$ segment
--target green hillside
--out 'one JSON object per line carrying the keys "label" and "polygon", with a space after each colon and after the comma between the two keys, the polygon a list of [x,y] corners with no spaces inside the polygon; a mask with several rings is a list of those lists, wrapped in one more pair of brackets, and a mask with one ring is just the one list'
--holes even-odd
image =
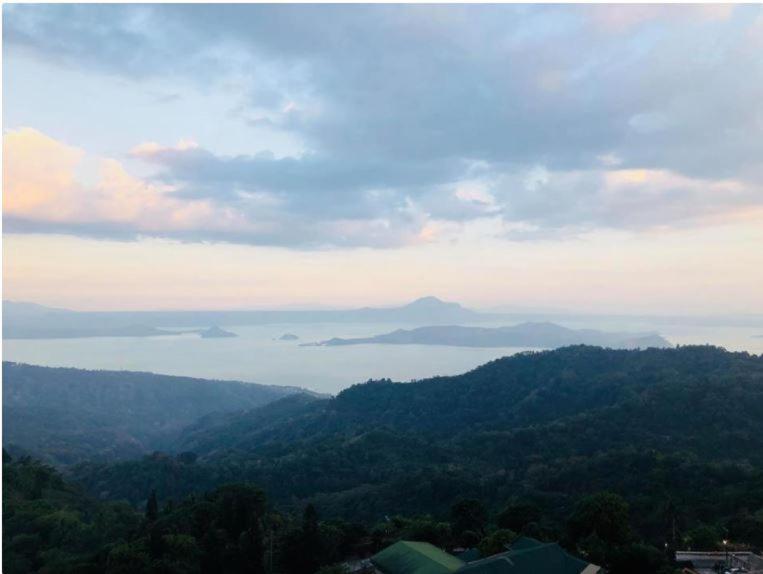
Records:
{"label": "green hillside", "polygon": [[249,480],[261,485],[277,504],[296,507],[310,500],[326,515],[372,521],[390,513],[443,513],[460,497],[477,498],[493,509],[508,500],[530,500],[552,519],[567,515],[581,497],[601,490],[614,490],[630,502],[637,530],[656,543],[672,534],[673,525],[684,530],[707,523],[722,523],[744,537],[753,538],[763,506],[763,358],[710,347],[617,351],[591,347],[569,347],[560,350],[520,355],[497,360],[463,375],[402,384],[382,380],[354,386],[332,399],[285,398],[267,407],[225,417],[209,417],[188,428],[174,450],[195,452],[200,458],[191,465],[160,455],[116,464],[84,464],[74,474],[94,492],[139,503],[153,486],[165,497],[179,497],[198,489],[229,481]]}

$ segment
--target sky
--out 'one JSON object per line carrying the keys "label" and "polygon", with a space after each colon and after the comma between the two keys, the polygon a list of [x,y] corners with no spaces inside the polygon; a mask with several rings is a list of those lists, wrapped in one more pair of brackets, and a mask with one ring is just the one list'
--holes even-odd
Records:
{"label": "sky", "polygon": [[217,309],[397,304],[428,294],[474,307],[561,308],[587,312],[682,313],[763,313],[763,8],[758,5],[5,5],[3,12],[3,298],[80,309]]}

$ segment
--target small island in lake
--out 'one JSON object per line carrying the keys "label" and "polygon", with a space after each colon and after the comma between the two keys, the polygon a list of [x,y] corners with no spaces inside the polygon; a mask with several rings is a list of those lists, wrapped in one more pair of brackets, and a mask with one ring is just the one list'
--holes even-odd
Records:
{"label": "small island in lake", "polygon": [[207,329],[199,331],[201,338],[227,338],[238,337],[238,335],[234,333],[224,330],[217,326],[212,326]]}
{"label": "small island in lake", "polygon": [[571,345],[585,344],[618,349],[657,348],[667,348],[672,346],[669,342],[657,333],[642,333],[606,332],[589,329],[575,330],[551,323],[523,323],[518,325],[493,328],[458,326],[430,326],[407,330],[399,329],[389,333],[369,337],[344,339],[335,338],[313,344],[319,346],[338,346],[362,344],[404,344],[437,345],[471,347],[508,347],[555,348]]}
{"label": "small island in lake", "polygon": [[279,339],[279,340],[284,341],[295,341],[299,339],[299,337],[291,333],[284,333]]}

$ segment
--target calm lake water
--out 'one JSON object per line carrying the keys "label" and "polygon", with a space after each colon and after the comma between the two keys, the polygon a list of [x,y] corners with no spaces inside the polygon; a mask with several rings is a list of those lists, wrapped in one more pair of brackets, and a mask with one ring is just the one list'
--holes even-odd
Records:
{"label": "calm lake water", "polygon": [[[107,338],[40,340],[5,340],[3,346],[3,360],[43,365],[98,369],[137,370],[205,378],[232,379],[268,384],[300,386],[322,393],[335,393],[353,384],[376,378],[386,377],[399,381],[462,373],[491,360],[525,350],[521,348],[494,348],[484,349],[415,345],[365,345],[334,347],[303,347],[299,344],[337,337],[357,337],[374,335],[414,326],[385,324],[338,324],[235,326],[225,328],[238,334],[239,338],[203,339],[194,334],[147,338]],[[713,327],[709,328],[677,325],[654,327],[642,324],[559,321],[571,328],[589,327],[611,330],[657,330],[674,344],[712,343],[734,350],[763,353],[763,339],[753,335],[763,335],[763,329]],[[291,332],[299,337],[299,341],[279,341],[279,336]]]}

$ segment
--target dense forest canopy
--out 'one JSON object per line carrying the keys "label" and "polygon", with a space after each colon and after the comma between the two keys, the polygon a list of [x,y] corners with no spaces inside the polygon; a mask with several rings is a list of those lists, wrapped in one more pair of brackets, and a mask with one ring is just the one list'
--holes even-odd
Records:
{"label": "dense forest canopy", "polygon": [[[665,547],[714,548],[724,536],[739,544],[763,547],[763,357],[705,346],[631,351],[578,346],[501,358],[462,375],[404,383],[381,380],[355,385],[332,399],[296,392],[261,407],[209,414],[191,421],[162,451],[130,460],[85,462],[66,468],[66,479],[105,504],[122,500],[141,512],[155,497],[169,518],[171,536],[192,536],[200,557],[205,551],[177,513],[228,484],[251,484],[266,492],[270,511],[282,513],[296,538],[303,510],[310,504],[327,523],[364,525],[350,546],[382,524],[373,545],[403,537],[436,541],[443,545],[468,544],[496,551],[516,532],[562,542],[569,548],[612,566],[614,572],[627,572],[624,563],[652,564],[650,572],[664,567]],[[123,552],[141,554],[140,560],[166,559],[156,548],[173,548],[175,537],[151,550],[151,535],[143,529]],[[600,511],[622,516],[627,507],[627,526],[611,541],[593,526]],[[351,553],[347,545],[310,567],[328,564]],[[230,534],[221,534],[222,545],[233,544]],[[401,516],[394,527],[386,519]],[[386,527],[395,531],[380,538]]]}
{"label": "dense forest canopy", "polygon": [[[472,560],[499,553],[522,534],[535,536],[542,540],[559,537],[568,550],[610,568],[613,574],[669,573],[673,571],[670,549],[660,550],[643,542],[631,527],[628,505],[619,495],[603,492],[581,499],[564,521],[551,523],[540,508],[529,502],[509,502],[498,514],[490,513],[478,499],[461,499],[444,515],[391,516],[371,525],[322,518],[311,503],[296,512],[281,512],[270,504],[265,493],[255,485],[244,483],[224,485],[180,500],[163,502],[153,489],[140,511],[124,503],[97,501],[49,467],[27,458],[14,459],[3,453],[3,571],[7,574],[27,574],[31,572],[70,574],[216,574],[220,573],[349,574],[344,562],[368,556],[402,539],[428,542],[455,552],[467,545]],[[707,528],[689,534],[703,544],[713,544],[719,531]]]}
{"label": "dense forest canopy", "polygon": [[763,358],[706,347],[635,351],[616,351],[590,347],[570,347],[555,351],[523,354],[494,361],[461,376],[437,378],[406,384],[375,380],[349,388],[330,400],[295,394],[263,408],[226,416],[208,417],[185,429],[173,452],[192,452],[199,457],[190,465],[167,453],[114,464],[87,463],[74,468],[74,475],[95,493],[140,504],[152,486],[165,497],[178,497],[225,482],[247,480],[262,485],[277,504],[297,506],[312,501],[328,516],[371,521],[390,513],[444,512],[459,496],[475,497],[488,505],[517,496],[530,499],[562,517],[580,497],[603,489],[619,492],[631,503],[638,529],[654,540],[665,538],[666,507],[674,508],[677,522],[685,526],[733,519],[742,524],[763,508]]}

